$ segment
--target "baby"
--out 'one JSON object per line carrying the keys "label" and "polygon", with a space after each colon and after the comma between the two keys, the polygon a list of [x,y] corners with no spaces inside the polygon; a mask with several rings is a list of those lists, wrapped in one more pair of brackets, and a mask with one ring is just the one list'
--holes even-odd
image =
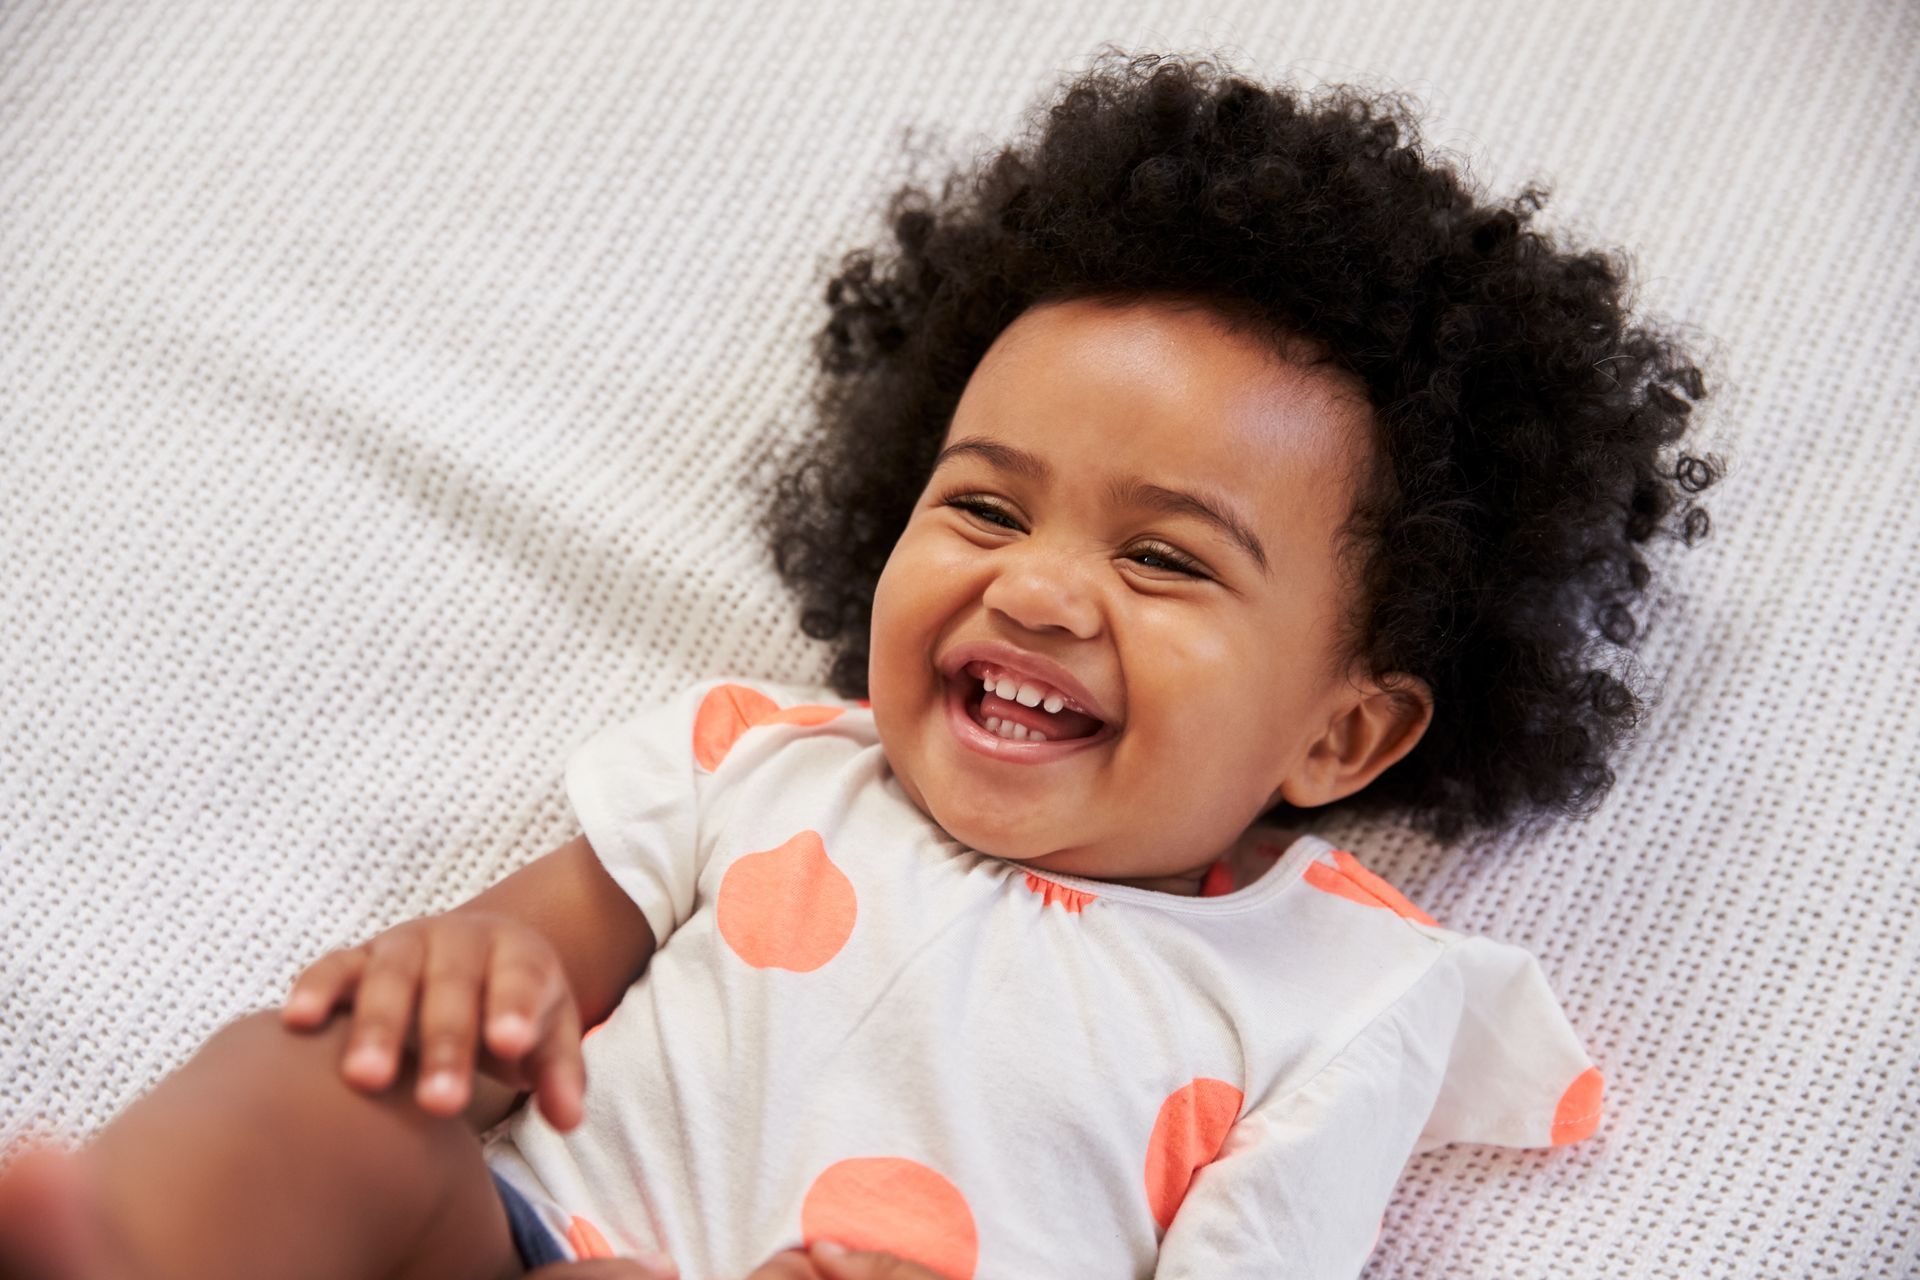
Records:
{"label": "baby", "polygon": [[[1674,344],[1625,326],[1618,273],[1524,229],[1539,195],[1486,209],[1351,90],[1316,106],[1193,63],[1148,56],[1096,67],[1052,109],[1030,147],[1006,150],[937,204],[909,186],[894,208],[895,261],[855,254],[829,289],[820,421],[774,484],[763,527],[812,637],[839,641],[828,687],[712,677],[585,739],[564,770],[581,835],[449,913],[402,924],[305,970],[282,1010],[239,1019],[78,1153],[32,1152],[0,1179],[0,1267],[9,1276],[638,1276],[672,1269],[701,1280],[1352,1276],[1362,1268],[1408,1156],[1451,1142],[1550,1147],[1596,1131],[1602,1080],[1526,951],[1445,928],[1311,825],[1337,811],[1397,816],[1445,844],[1591,810],[1613,780],[1605,764],[1643,704],[1600,660],[1625,651],[1649,572],[1637,551],[1717,463],[1659,454],[1681,436],[1703,380]],[[1708,527],[1693,505],[1675,523],[1689,544]]]}

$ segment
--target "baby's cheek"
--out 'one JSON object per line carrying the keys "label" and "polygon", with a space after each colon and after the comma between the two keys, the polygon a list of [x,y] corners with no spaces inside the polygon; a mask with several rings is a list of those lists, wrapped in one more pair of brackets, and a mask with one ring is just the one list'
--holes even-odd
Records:
{"label": "baby's cheek", "polygon": [[952,568],[915,551],[918,540],[911,531],[893,548],[876,584],[872,614],[873,646],[877,651],[882,641],[899,639],[902,630],[910,630],[915,619],[924,617],[931,606],[935,582]]}
{"label": "baby's cheek", "polygon": [[1255,699],[1257,678],[1245,655],[1237,653],[1215,636],[1196,635],[1191,628],[1159,627],[1128,644],[1134,656],[1127,666],[1127,722],[1155,739],[1155,755],[1165,751],[1198,753],[1194,763],[1203,766],[1237,745],[1249,701]]}

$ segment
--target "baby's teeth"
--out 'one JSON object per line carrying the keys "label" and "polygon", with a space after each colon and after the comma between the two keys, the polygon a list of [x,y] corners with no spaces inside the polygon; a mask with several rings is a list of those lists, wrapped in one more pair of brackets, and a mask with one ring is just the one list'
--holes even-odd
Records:
{"label": "baby's teeth", "polygon": [[1002,676],[990,681],[983,677],[982,683],[985,688],[1006,700],[1017,701],[1029,707],[1044,704],[1048,712],[1057,713],[1064,705],[1064,696],[1057,693],[1048,693],[1040,686],[1032,684],[1022,684],[1010,677]]}
{"label": "baby's teeth", "polygon": [[1030,729],[1012,720],[1003,720],[997,717],[988,717],[985,723],[990,732],[1004,739],[1019,741],[1035,740],[1040,741],[1048,741],[1047,735]]}
{"label": "baby's teeth", "polygon": [[1003,699],[1031,707],[1041,705],[1050,713],[1059,713],[1065,705],[1064,696],[1058,693],[1046,693],[1041,686],[1030,684],[1023,685],[1008,676],[982,678],[983,687]]}

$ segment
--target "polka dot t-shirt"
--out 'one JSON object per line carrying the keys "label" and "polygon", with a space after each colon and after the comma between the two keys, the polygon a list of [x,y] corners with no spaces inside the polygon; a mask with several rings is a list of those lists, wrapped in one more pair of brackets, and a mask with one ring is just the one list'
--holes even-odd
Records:
{"label": "polka dot t-shirt", "polygon": [[659,945],[645,974],[583,1045],[589,1080],[582,1125],[562,1135],[529,1105],[488,1139],[486,1157],[580,1258],[665,1249],[688,1280],[739,1280],[776,1252],[822,1239],[900,1254],[949,1279],[1355,1276],[1375,1242],[1383,1210],[1409,1155],[1456,1141],[1539,1148],[1585,1138],[1598,1124],[1602,1083],[1531,954],[1443,928],[1343,848],[1254,826],[1209,874],[1198,898],[1038,871],[961,846],[916,808],[889,769],[868,708],[816,687],[713,678],[592,737],[567,760],[565,788],[590,845],[649,921]]}

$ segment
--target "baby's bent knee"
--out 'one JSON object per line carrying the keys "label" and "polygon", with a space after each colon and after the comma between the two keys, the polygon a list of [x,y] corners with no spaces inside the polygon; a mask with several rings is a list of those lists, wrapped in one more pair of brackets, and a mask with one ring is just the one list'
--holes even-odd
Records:
{"label": "baby's bent knee", "polygon": [[394,1184],[386,1194],[410,1194],[401,1188],[432,1186],[438,1179],[424,1175],[451,1162],[483,1169],[478,1138],[459,1117],[437,1117],[422,1110],[413,1099],[414,1064],[407,1062],[393,1084],[373,1092],[350,1083],[341,1069],[351,1019],[337,1016],[322,1028],[302,1031],[285,1025],[276,1009],[246,1014],[225,1025],[209,1039],[197,1061],[204,1097],[226,1113],[226,1124],[237,1132],[273,1136],[273,1140],[321,1159],[337,1158],[360,1168],[369,1186]]}
{"label": "baby's bent knee", "polygon": [[203,1055],[273,1059],[279,1067],[298,1073],[318,1072],[322,1065],[330,1063],[336,1076],[349,1024],[346,1018],[336,1016],[321,1028],[306,1030],[288,1026],[276,1008],[245,1013],[222,1026],[208,1040],[202,1050]]}
{"label": "baby's bent knee", "polygon": [[[412,1103],[413,1062],[404,1061],[396,1079],[384,1089],[371,1091],[355,1086],[342,1071],[351,1019],[338,1015],[320,1028],[302,1029],[287,1026],[276,1009],[244,1014],[220,1028],[203,1046],[204,1070],[218,1074],[232,1090],[232,1105],[285,1112],[294,1120],[307,1119],[327,1123],[342,1107],[365,1121],[374,1121],[369,1109],[390,1111],[409,1128],[428,1128],[440,1122]],[[465,1128],[457,1119],[448,1122]]]}

